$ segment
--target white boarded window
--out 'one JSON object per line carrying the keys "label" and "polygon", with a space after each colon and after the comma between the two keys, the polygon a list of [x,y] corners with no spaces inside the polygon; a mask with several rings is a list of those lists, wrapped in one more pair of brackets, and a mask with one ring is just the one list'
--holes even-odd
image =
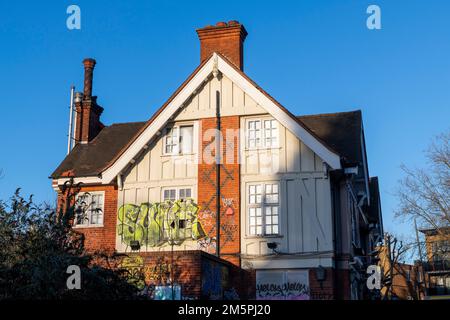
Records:
{"label": "white boarded window", "polygon": [[186,126],[175,126],[171,128],[166,129],[166,133],[164,137],[164,154],[169,155],[185,154],[189,154],[193,152],[193,125],[188,125]]}
{"label": "white boarded window", "polygon": [[261,236],[268,235],[275,235],[279,234],[279,183],[259,183],[257,184],[250,184],[248,187],[248,217],[249,229],[248,231],[250,235],[257,235]]}
{"label": "white boarded window", "polygon": [[193,126],[181,126],[180,129],[180,142],[181,148],[180,153],[183,154],[189,154],[193,152]]}

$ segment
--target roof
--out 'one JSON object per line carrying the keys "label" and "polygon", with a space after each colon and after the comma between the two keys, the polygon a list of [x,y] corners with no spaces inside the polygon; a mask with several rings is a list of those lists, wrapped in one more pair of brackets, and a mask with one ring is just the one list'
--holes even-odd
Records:
{"label": "roof", "polygon": [[133,122],[129,123],[119,123],[104,127],[96,137],[92,141],[87,144],[77,144],[61,163],[55,171],[51,174],[51,178],[56,178],[65,176],[70,172],[71,175],[80,177],[87,176],[98,176],[107,165],[139,131],[144,126],[145,122]]}
{"label": "roof", "polygon": [[[147,122],[134,122],[132,123],[120,123],[105,127],[94,140],[88,144],[77,144],[71,152],[51,175],[52,178],[57,178],[65,175],[64,173],[69,171],[76,176],[98,176],[108,165],[123,149],[144,127]],[[339,113],[298,116],[299,121],[311,131],[315,133],[318,137],[336,150],[342,155],[352,161],[361,161],[360,145],[361,111],[353,111]]]}
{"label": "roof", "polygon": [[355,111],[301,116],[296,117],[313,132],[317,136],[340,155],[349,163],[362,163],[362,148],[361,143],[362,121],[362,115],[360,110]]}
{"label": "roof", "polygon": [[368,210],[370,222],[380,223],[382,226],[382,222],[381,207],[381,203],[379,186],[378,177],[371,177],[369,180],[369,185],[370,195],[371,201],[369,211]]}

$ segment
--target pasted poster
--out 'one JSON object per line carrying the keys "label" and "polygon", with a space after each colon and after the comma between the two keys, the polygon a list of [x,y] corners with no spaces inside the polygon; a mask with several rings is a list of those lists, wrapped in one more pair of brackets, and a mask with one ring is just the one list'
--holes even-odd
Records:
{"label": "pasted poster", "polygon": [[308,270],[291,270],[287,271],[281,270],[268,270],[264,271],[256,271],[256,298],[259,300],[308,300],[310,299]]}

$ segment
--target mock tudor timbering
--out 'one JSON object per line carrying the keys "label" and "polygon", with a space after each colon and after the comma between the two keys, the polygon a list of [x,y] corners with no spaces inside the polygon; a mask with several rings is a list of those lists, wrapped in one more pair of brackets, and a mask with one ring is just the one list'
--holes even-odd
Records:
{"label": "mock tudor timbering", "polygon": [[[181,282],[183,298],[223,298],[235,289],[240,298],[251,297],[244,290],[228,287],[233,283],[240,283],[261,299],[361,299],[365,297],[365,265],[371,262],[367,257],[379,240],[382,233],[382,221],[378,184],[371,183],[366,155],[362,113],[357,111],[328,114],[295,116],[264,91],[243,72],[243,45],[248,32],[237,20],[197,29],[200,42],[200,65],[147,122],[113,124],[105,127],[100,121],[101,109],[92,93],[93,72],[96,64],[94,59],[84,59],[84,93],[76,102],[77,115],[75,133],[77,144],[52,174],[54,188],[62,199],[62,187],[72,175],[81,186],[80,194],[95,204],[88,221],[78,221],[74,226],[86,236],[87,248],[138,254],[135,260],[150,264],[174,250],[181,259],[179,270],[186,270],[193,266],[195,278],[183,275]],[[214,134],[210,134],[219,125],[224,138],[221,142],[222,160],[231,158],[235,162],[206,162],[203,157],[216,143]],[[208,278],[217,271],[230,285],[212,293]],[[174,206],[170,215],[159,205],[163,202]],[[253,272],[238,272],[239,267]],[[219,233],[216,225],[220,216]],[[227,137],[227,130],[235,134]]]}

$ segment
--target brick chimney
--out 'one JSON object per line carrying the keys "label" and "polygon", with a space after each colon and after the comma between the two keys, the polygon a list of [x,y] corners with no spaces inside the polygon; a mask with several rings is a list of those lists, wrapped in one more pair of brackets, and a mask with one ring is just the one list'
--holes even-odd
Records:
{"label": "brick chimney", "polygon": [[226,57],[241,70],[243,70],[243,46],[247,33],[243,25],[234,20],[227,22],[219,22],[214,26],[208,26],[196,30],[200,41],[200,50],[201,62],[208,58],[214,51],[220,53]]}
{"label": "brick chimney", "polygon": [[87,143],[94,139],[104,126],[100,120],[100,116],[103,111],[103,108],[97,104],[97,97],[92,95],[93,71],[96,64],[95,60],[91,58],[87,58],[83,60],[84,70],[84,87],[83,94],[79,93],[75,93],[75,107],[76,113],[75,136],[76,143]]}

